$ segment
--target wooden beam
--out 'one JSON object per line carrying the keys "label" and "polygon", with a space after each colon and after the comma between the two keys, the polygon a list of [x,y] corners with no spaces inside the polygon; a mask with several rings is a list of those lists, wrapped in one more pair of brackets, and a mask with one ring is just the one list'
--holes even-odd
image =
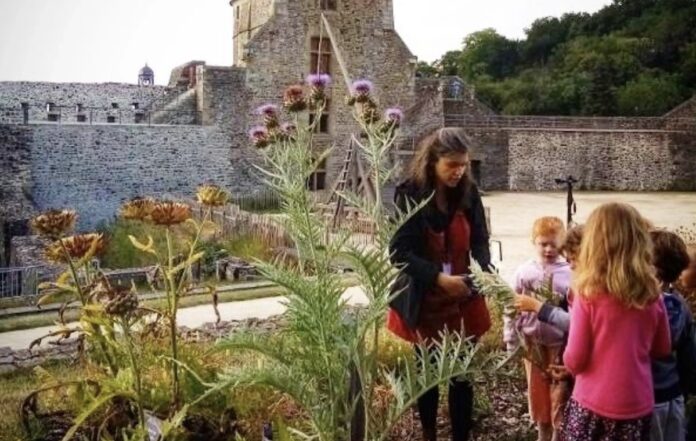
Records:
{"label": "wooden beam", "polygon": [[332,47],[336,55],[336,58],[339,64],[340,69],[348,90],[350,90],[352,83],[346,65],[339,48],[334,34],[330,24],[328,20],[325,15],[321,12],[321,18],[323,23],[331,42]]}

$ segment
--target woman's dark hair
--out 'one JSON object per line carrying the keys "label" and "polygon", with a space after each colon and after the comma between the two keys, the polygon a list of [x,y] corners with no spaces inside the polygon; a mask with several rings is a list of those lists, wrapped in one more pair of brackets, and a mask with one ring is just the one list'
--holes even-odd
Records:
{"label": "woman's dark hair", "polygon": [[[421,142],[411,163],[409,180],[424,194],[431,194],[436,189],[435,163],[442,157],[457,154],[468,154],[472,144],[462,129],[454,128],[441,128],[426,136]],[[468,168],[451,196],[464,201],[468,200],[467,196],[472,190],[473,182]]]}

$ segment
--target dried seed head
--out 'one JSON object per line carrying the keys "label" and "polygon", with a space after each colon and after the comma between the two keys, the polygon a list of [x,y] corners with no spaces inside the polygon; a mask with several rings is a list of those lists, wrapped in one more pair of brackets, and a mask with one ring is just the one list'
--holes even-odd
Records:
{"label": "dried seed head", "polygon": [[55,240],[63,236],[69,232],[74,228],[77,217],[76,212],[72,210],[50,210],[39,215],[32,219],[31,224],[32,229],[37,233],[41,235]]}
{"label": "dried seed head", "polygon": [[199,187],[197,191],[197,198],[200,203],[207,206],[223,206],[228,202],[229,198],[229,194],[225,190],[220,187],[216,185],[204,185]]}
{"label": "dried seed head", "polygon": [[120,216],[125,219],[140,220],[146,220],[150,215],[154,204],[154,200],[150,198],[143,198],[137,197],[123,204],[120,210]]}
{"label": "dried seed head", "polygon": [[56,240],[45,249],[45,257],[50,261],[54,263],[61,264],[68,263],[68,257],[73,260],[79,260],[86,257],[90,258],[99,255],[104,251],[106,244],[103,234],[97,233],[84,234],[72,236]]}
{"label": "dried seed head", "polygon": [[307,107],[307,103],[305,99],[304,92],[304,88],[300,85],[292,85],[285,90],[283,100],[283,107],[289,112],[293,113],[305,111]]}
{"label": "dried seed head", "polygon": [[111,287],[103,293],[102,297],[104,304],[104,310],[108,315],[122,317],[126,317],[134,314],[138,307],[139,301],[136,293],[129,288],[115,287]]}
{"label": "dried seed head", "polygon": [[150,216],[154,224],[168,226],[180,224],[191,218],[191,210],[189,206],[183,203],[168,201],[156,201],[153,206]]}

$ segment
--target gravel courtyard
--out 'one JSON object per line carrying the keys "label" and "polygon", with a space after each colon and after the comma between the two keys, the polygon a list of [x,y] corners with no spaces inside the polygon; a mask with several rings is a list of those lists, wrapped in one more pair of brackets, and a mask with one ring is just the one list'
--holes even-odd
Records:
{"label": "gravel courtyard", "polygon": [[[566,213],[566,196],[565,192],[549,193],[528,193],[492,192],[483,197],[484,205],[491,209],[492,239],[502,241],[503,249],[503,261],[501,272],[507,280],[511,280],[518,265],[533,257],[533,250],[530,237],[532,224],[536,218],[547,215],[557,216],[565,221]],[[576,192],[575,197],[577,208],[576,221],[582,223],[594,208],[606,202],[622,202],[631,204],[657,226],[672,229],[682,226],[693,226],[696,222],[696,193],[646,193],[612,192]]]}

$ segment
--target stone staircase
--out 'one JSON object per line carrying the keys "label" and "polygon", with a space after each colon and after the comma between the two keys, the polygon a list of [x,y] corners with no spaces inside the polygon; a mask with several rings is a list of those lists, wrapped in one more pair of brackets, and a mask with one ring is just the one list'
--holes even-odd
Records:
{"label": "stone staircase", "polygon": [[200,124],[198,116],[196,99],[197,99],[195,87],[184,91],[171,100],[163,106],[159,108],[154,108],[151,117],[151,123],[156,124]]}

